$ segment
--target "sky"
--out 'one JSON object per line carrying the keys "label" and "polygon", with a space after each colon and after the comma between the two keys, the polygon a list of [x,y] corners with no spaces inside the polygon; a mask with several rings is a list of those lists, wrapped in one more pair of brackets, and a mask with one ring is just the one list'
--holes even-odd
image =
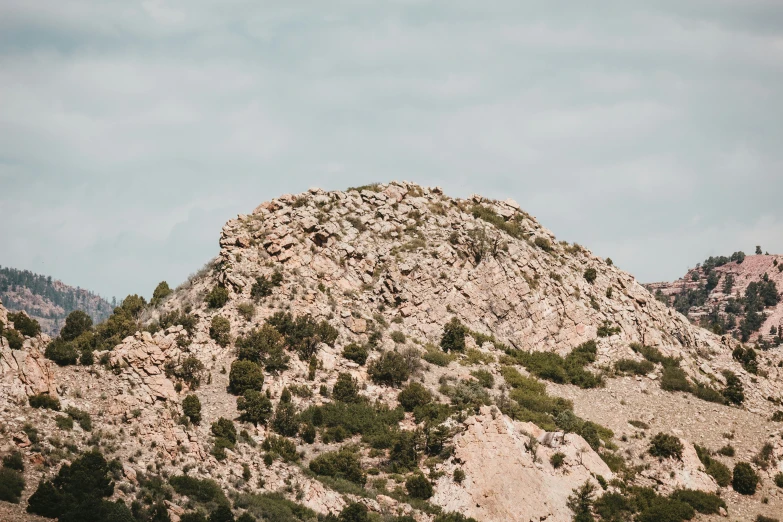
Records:
{"label": "sky", "polygon": [[675,279],[710,255],[728,255],[737,250],[783,252],[783,2],[776,0],[606,0],[597,3],[529,0],[261,1],[147,0],[141,1],[3,0],[0,9],[0,265],[33,270],[110,297],[138,293],[149,296],[160,279],[178,285],[218,253],[220,229],[227,220],[281,194],[301,192],[313,186],[334,190],[378,181],[403,180],[443,187],[448,196],[512,198],[563,240],[580,243],[646,282]]}

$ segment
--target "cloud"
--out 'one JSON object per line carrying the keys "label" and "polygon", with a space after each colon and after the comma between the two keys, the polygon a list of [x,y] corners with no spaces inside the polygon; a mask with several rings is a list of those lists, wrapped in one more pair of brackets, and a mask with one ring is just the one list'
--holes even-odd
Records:
{"label": "cloud", "polygon": [[783,5],[772,0],[607,1],[599,12],[593,6],[508,0],[487,5],[466,1],[399,1],[378,5],[352,1],[276,3],[163,0],[96,4],[78,0],[12,1],[0,3],[0,207],[12,225],[0,228],[0,263],[39,271],[108,295],[148,294],[161,278],[176,284],[218,252],[217,240],[222,222],[272,197],[317,186],[332,189],[398,178],[444,187],[449,194],[514,198],[562,238],[584,244],[645,280],[673,279],[706,256],[761,245],[783,251],[775,231],[783,218],[777,199],[783,193],[780,88],[783,78]]}

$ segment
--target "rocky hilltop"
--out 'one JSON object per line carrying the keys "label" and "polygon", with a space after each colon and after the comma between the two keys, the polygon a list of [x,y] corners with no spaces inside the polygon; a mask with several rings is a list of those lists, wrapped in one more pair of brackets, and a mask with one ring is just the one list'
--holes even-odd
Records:
{"label": "rocky hilltop", "polygon": [[19,270],[7,267],[0,267],[0,299],[9,310],[22,311],[39,322],[43,332],[51,336],[57,336],[68,314],[75,310],[81,310],[90,315],[95,323],[103,322],[111,313],[114,307],[101,297],[84,289],[72,287],[50,277],[33,273],[26,270]]}
{"label": "rocky hilltop", "polygon": [[646,285],[659,300],[673,307],[685,315],[693,322],[720,334],[729,334],[745,342],[751,341],[763,348],[778,346],[783,342],[783,307],[780,291],[783,287],[783,256],[764,254],[746,256],[740,251],[729,257],[711,257],[689,270],[682,278],[670,283],[654,283]]}
{"label": "rocky hilltop", "polygon": [[[69,499],[71,468],[86,469],[88,460],[115,484],[91,494],[96,506],[122,520],[209,520],[313,520],[454,521],[687,520],[748,520],[783,513],[783,497],[775,483],[783,458],[780,354],[774,350],[751,353],[735,339],[705,331],[656,298],[630,275],[581,246],[562,242],[512,201],[448,198],[440,189],[396,182],[334,192],[313,189],[300,195],[284,195],[228,222],[221,233],[219,255],[204,270],[172,292],[157,292],[154,305],[130,295],[106,322],[91,329],[72,317],[57,340],[30,331],[23,317],[17,326],[0,307],[3,328],[0,390],[3,455],[21,454],[25,481],[18,503],[0,502],[0,519],[26,520],[38,515],[75,517],[85,508]],[[109,464],[97,465],[91,449],[100,451]]]}

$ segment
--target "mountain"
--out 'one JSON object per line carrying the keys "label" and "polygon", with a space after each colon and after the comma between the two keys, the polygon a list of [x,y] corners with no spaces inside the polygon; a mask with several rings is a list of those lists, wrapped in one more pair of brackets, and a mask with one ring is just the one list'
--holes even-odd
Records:
{"label": "mountain", "polygon": [[396,182],[331,192],[315,189],[299,195],[284,195],[228,222],[222,230],[216,259],[172,293],[159,286],[153,304],[129,295],[106,322],[89,329],[74,317],[58,340],[36,333],[24,316],[0,313],[6,326],[0,342],[0,419],[4,456],[21,451],[26,485],[17,504],[0,502],[0,520],[29,520],[32,513],[73,519],[126,520],[199,520],[196,510],[216,520],[378,520],[395,522],[630,520],[750,520],[783,512],[783,498],[774,482],[782,480],[781,401],[783,361],[778,350],[758,351],[702,328],[659,301],[629,274],[579,245],[562,242],[511,200],[448,198],[440,189]]}
{"label": "mountain", "polygon": [[66,315],[75,310],[81,310],[90,315],[95,323],[105,320],[112,312],[113,306],[98,295],[81,288],[74,288],[50,277],[8,267],[0,267],[0,299],[9,310],[23,310],[39,322],[43,331],[49,335],[56,336],[63,325]]}
{"label": "mountain", "polygon": [[723,256],[711,257],[687,272],[683,278],[670,283],[654,283],[646,285],[658,299],[688,316],[691,321],[722,335],[729,334],[744,342],[751,341],[766,349],[783,344],[783,305],[780,300],[783,287],[783,256],[764,254],[748,256],[741,252],[737,252],[730,257]]}

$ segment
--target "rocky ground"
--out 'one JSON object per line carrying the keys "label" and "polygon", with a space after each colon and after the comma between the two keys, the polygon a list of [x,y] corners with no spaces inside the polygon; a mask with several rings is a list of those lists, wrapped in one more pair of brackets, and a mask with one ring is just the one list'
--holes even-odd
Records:
{"label": "rocky ground", "polygon": [[[436,511],[456,511],[479,520],[569,521],[568,494],[586,481],[610,483],[627,475],[611,471],[600,455],[623,455],[625,468],[639,468],[627,479],[667,494],[680,487],[721,493],[731,520],[754,520],[757,514],[783,513],[783,499],[771,478],[783,468],[782,423],[769,421],[781,398],[780,355],[774,350],[760,354],[764,374],[752,375],[730,356],[736,342],[701,329],[656,299],[630,275],[578,245],[563,243],[512,201],[447,198],[440,189],[393,183],[336,193],[313,189],[306,194],[282,196],[228,222],[221,233],[219,255],[208,267],[154,307],[146,307],[137,318],[139,330],[109,351],[96,353],[94,366],[58,366],[41,356],[49,337],[26,338],[22,350],[11,350],[3,338],[0,362],[0,453],[21,448],[27,461],[25,494],[19,506],[0,502],[0,517],[25,521],[24,504],[41,477],[48,477],[77,453],[93,445],[124,464],[114,496],[129,504],[138,496],[141,475],[176,475],[187,469],[192,476],[213,478],[229,493],[277,491],[319,513],[336,512],[358,500],[379,516],[408,513],[421,522],[433,520]],[[473,379],[471,372],[483,370],[493,377],[486,405],[454,413],[445,423],[453,453],[448,458],[420,458],[420,468],[434,485],[434,495],[424,505],[394,490],[405,478],[384,468],[388,454],[360,444],[358,436],[341,443],[293,439],[304,456],[300,463],[264,462],[260,446],[272,430],[238,421],[236,397],[227,392],[230,367],[237,357],[235,341],[281,310],[326,321],[338,331],[335,342],[316,346],[317,369],[310,379],[308,361],[291,352],[288,370],[265,374],[265,388],[276,405],[286,387],[304,389],[292,398],[297,410],[332,401],[319,392],[333,387],[341,371],[355,377],[366,399],[396,407],[399,388],[373,382],[367,368],[386,351],[397,351],[416,361],[410,379],[423,384],[443,404],[455,403],[442,385]],[[604,386],[586,390],[571,384],[547,383],[547,393],[573,401],[575,415],[612,429],[613,435],[594,449],[577,433],[548,432],[532,423],[502,414],[514,384],[504,379],[509,365],[526,377],[529,370],[506,354],[517,350],[563,354],[592,339],[597,342],[596,360],[587,369],[604,377]],[[718,388],[725,384],[724,369],[738,374],[747,398],[740,407],[702,401],[690,393],[661,391],[662,366],[637,377],[618,377],[613,366],[620,359],[642,360],[631,343],[655,347],[663,355],[676,358],[690,381]],[[734,457],[716,457],[728,464],[750,460],[765,442],[772,441],[774,465],[760,472],[763,484],[754,496],[743,496],[716,484],[697,457],[693,443],[715,450],[726,444],[725,434],[733,433]],[[308,472],[307,465],[315,456],[349,443],[358,444],[363,468],[373,472],[364,490],[345,489]],[[92,414],[92,432],[58,430],[53,412],[29,407],[27,397],[42,392],[59,397],[63,408],[71,405]],[[439,345],[445,324],[455,317],[471,331],[465,352],[443,366],[425,362]],[[211,452],[214,438],[209,426],[220,417],[230,418],[250,436],[220,461]],[[647,454],[649,438],[661,431],[683,440],[683,458],[658,460]],[[192,389],[172,372],[188,357],[196,357],[206,367],[200,388]],[[201,425],[182,425],[182,399],[192,392],[202,401]],[[186,309],[196,321],[190,334],[180,325],[152,328],[168,312]],[[344,358],[342,349],[350,343],[367,344],[375,336],[366,366]],[[228,319],[231,340],[222,347],[209,332],[215,315]],[[270,279],[279,272],[282,282],[261,299],[250,294],[258,277]],[[228,301],[219,308],[208,308],[204,298],[216,285],[228,290]],[[174,494],[167,504],[173,520],[189,505],[186,497]],[[409,412],[398,426],[404,431],[418,428]],[[549,461],[555,453],[563,454],[564,464],[556,469]],[[41,435],[37,443],[28,439],[30,425]],[[457,467],[466,475],[461,482],[453,479]],[[636,428],[627,421],[641,421],[647,428]],[[0,319],[10,326],[0,306]]]}

